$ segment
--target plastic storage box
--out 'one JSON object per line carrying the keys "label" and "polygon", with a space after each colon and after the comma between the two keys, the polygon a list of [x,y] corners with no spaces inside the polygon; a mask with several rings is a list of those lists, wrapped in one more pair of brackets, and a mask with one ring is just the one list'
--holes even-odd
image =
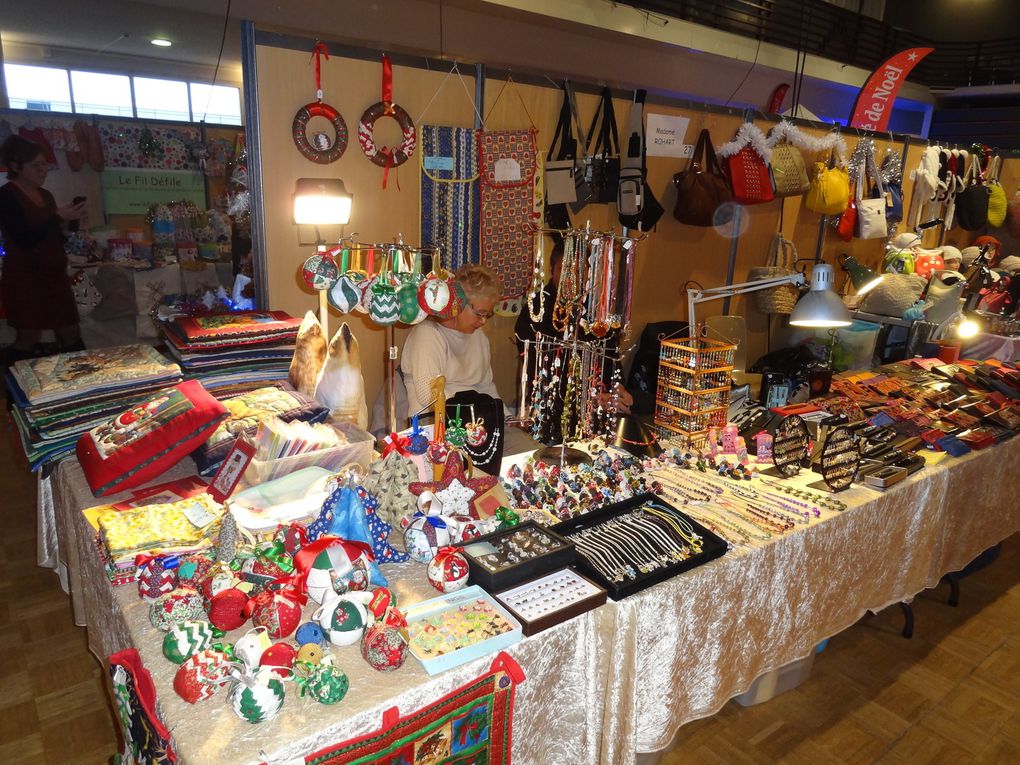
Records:
{"label": "plastic storage box", "polygon": [[253,459],[249,465],[245,474],[245,480],[251,485],[262,483],[287,475],[298,470],[310,467],[320,467],[332,472],[336,472],[346,465],[356,462],[366,469],[373,458],[374,436],[355,425],[347,423],[332,424],[349,442],[338,447],[310,452],[286,458],[264,461]]}

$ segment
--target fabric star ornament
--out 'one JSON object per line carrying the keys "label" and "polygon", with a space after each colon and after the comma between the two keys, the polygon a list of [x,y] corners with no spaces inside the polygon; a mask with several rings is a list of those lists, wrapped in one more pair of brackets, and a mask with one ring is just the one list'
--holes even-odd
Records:
{"label": "fabric star ornament", "polygon": [[[452,510],[448,508],[440,493],[450,488],[454,481],[478,494],[486,493],[498,482],[498,476],[485,476],[477,478],[468,478],[466,474],[463,456],[457,451],[451,451],[446,460],[442,476],[439,481],[429,482],[416,481],[409,484],[408,489],[411,494],[417,496],[427,491],[433,492],[444,504],[444,513],[452,514]],[[469,503],[464,513],[469,513],[477,519],[469,499]]]}
{"label": "fabric star ornament", "polygon": [[448,515],[470,515],[471,502],[476,495],[475,491],[461,483],[460,479],[455,479],[444,489],[434,494],[443,504],[444,513]]}

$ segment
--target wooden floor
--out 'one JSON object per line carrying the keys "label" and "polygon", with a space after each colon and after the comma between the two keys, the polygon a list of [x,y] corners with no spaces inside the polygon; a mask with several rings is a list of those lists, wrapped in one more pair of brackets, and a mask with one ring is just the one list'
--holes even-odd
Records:
{"label": "wooden floor", "polygon": [[[880,763],[920,765],[924,763],[1020,763],[1020,538],[1008,539],[997,562],[965,579],[959,608],[945,606],[946,588],[922,594],[915,602],[916,628],[913,640],[902,639],[899,608],[867,617],[829,642],[828,648],[817,656],[809,679],[797,688],[755,707],[744,708],[731,702],[715,717],[687,725],[677,737],[677,748],[662,759],[662,765],[727,763]],[[0,763],[103,764],[117,748],[113,717],[105,697],[103,671],[87,649],[84,629],[74,627],[68,598],[61,592],[56,575],[36,567],[35,482],[13,451],[7,418],[0,443],[0,471],[5,523],[0,550]],[[517,763],[521,765],[572,765],[567,763]]]}

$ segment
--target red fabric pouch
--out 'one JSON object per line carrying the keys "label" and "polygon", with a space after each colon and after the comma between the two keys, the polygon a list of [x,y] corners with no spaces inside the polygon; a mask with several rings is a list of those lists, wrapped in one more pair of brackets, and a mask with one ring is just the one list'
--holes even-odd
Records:
{"label": "red fabric pouch", "polygon": [[75,450],[87,480],[96,497],[139,486],[159,476],[204,442],[214,428],[229,415],[225,406],[206,391],[199,381],[187,381],[157,393],[151,398],[123,412],[108,422],[82,435]]}

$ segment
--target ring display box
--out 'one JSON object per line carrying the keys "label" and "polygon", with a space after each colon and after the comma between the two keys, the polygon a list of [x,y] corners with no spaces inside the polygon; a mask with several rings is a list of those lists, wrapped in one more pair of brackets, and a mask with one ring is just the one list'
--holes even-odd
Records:
{"label": "ring display box", "polygon": [[501,530],[472,540],[463,547],[470,567],[470,581],[490,592],[504,590],[521,582],[573,564],[576,558],[575,546],[562,536],[529,520],[512,528]]}
{"label": "ring display box", "polygon": [[645,493],[563,522],[554,527],[555,531],[574,543],[577,549],[577,569],[606,589],[610,598],[619,600],[721,556],[729,549],[725,541],[654,494]]}
{"label": "ring display box", "polygon": [[587,612],[605,603],[607,596],[606,590],[572,569],[565,568],[495,594],[496,599],[506,606],[522,625],[524,636],[530,636]]}

